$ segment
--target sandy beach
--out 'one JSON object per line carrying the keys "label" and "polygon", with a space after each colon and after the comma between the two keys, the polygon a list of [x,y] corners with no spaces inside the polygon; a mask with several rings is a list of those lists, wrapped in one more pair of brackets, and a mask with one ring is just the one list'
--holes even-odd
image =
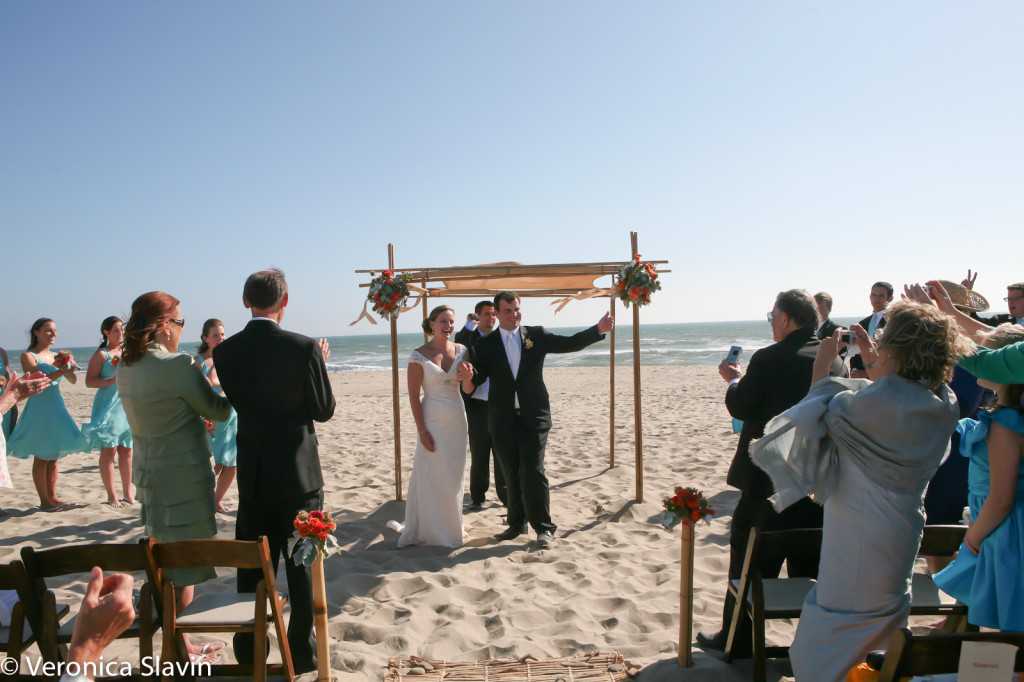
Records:
{"label": "sandy beach", "polygon": [[[668,531],[655,523],[661,501],[679,484],[702,488],[719,514],[710,525],[698,528],[695,567],[694,631],[718,629],[728,560],[728,523],[739,493],[725,485],[725,477],[736,443],[723,401],[725,386],[711,367],[652,367],[643,369],[644,502],[635,502],[632,368],[620,368],[616,378],[616,468],[608,468],[608,370],[596,368],[549,369],[546,373],[554,416],[546,457],[553,520],[559,525],[554,546],[539,550],[532,536],[498,544],[491,536],[504,528],[492,490],[485,510],[465,516],[465,526],[472,539],[460,549],[396,548],[397,534],[385,526],[389,520],[403,520],[404,502],[395,501],[390,372],[337,372],[330,376],[339,406],[333,420],[318,427],[327,506],[341,520],[338,536],[344,551],[326,563],[332,666],[339,679],[382,680],[389,657],[466,660],[526,655],[549,658],[596,650],[620,652],[645,680],[749,680],[750,661],[724,664],[720,655],[694,649],[695,667],[683,670],[676,665],[679,618],[680,530]],[[0,491],[2,506],[12,515],[1,522],[0,562],[15,558],[21,546],[50,547],[65,543],[133,542],[142,536],[137,507],[114,509],[105,506],[95,454],[73,454],[60,461],[59,496],[86,505],[61,513],[40,513],[31,479],[31,462],[8,458],[15,489]],[[409,480],[416,435],[401,374],[402,401],[403,485]],[[71,414],[80,424],[88,419],[93,392],[80,382],[62,387]],[[774,620],[768,636],[782,644],[791,640],[794,626]],[[198,590],[233,590],[234,574],[226,572]],[[218,537],[233,538],[234,512],[218,516]],[[83,594],[83,581],[54,584],[60,598]],[[769,663],[769,680],[791,679],[787,661]],[[118,642],[113,655],[138,656],[131,642]],[[235,509],[238,495],[232,489],[225,503]]]}

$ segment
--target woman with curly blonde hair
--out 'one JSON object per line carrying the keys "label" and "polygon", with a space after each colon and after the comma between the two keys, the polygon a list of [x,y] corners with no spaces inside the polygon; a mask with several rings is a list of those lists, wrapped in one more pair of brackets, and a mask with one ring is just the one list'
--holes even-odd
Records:
{"label": "woman with curly blonde hair", "polygon": [[[923,502],[925,488],[949,449],[949,437],[959,417],[956,399],[947,383],[959,358],[971,351],[972,345],[959,335],[955,321],[935,307],[903,300],[889,308],[887,322],[877,348],[860,326],[854,325],[870,380],[828,378],[828,369],[840,349],[840,332],[820,344],[808,397],[771,426],[770,433],[758,442],[751,457],[771,476],[778,496],[789,498],[798,489],[824,504],[823,538],[817,583],[806,596],[790,655],[796,680],[843,681],[851,668],[864,660],[868,651],[885,647],[896,629],[906,626],[910,603],[910,580],[925,521]],[[779,434],[795,432],[794,447]]]}

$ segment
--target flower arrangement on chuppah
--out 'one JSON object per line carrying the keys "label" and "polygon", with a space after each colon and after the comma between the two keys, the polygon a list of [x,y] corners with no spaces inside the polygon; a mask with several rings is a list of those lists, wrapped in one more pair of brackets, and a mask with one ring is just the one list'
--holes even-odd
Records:
{"label": "flower arrangement on chuppah", "polygon": [[676,487],[673,496],[663,500],[662,504],[665,509],[660,518],[661,522],[668,530],[682,524],[682,538],[680,593],[680,628],[678,652],[678,665],[688,667],[692,665],[693,571],[695,544],[694,528],[701,520],[710,525],[710,517],[716,514],[701,491],[693,487]]}
{"label": "flower arrangement on chuppah", "polygon": [[385,319],[396,319],[407,301],[410,292],[409,287],[410,276],[403,274],[396,275],[390,270],[384,270],[381,275],[372,279],[366,299],[373,305],[373,311]]}
{"label": "flower arrangement on chuppah", "polygon": [[293,522],[294,530],[292,539],[288,542],[288,552],[296,564],[312,568],[313,608],[316,640],[318,671],[317,682],[330,682],[332,678],[330,668],[329,640],[325,581],[323,563],[324,558],[341,550],[334,533],[337,525],[330,512],[316,510],[308,512],[300,510]]}
{"label": "flower arrangement on chuppah", "polygon": [[631,262],[621,268],[618,273],[618,284],[614,287],[614,292],[627,308],[631,303],[638,307],[649,304],[651,300],[651,293],[662,289],[653,263],[641,263],[641,254],[636,254]]}
{"label": "flower arrangement on chuppah", "polygon": [[701,491],[692,487],[680,487],[675,489],[675,494],[671,497],[663,500],[663,505],[666,511],[662,514],[661,522],[665,527],[670,529],[681,523],[693,525],[703,521],[710,526],[710,519],[715,513]]}

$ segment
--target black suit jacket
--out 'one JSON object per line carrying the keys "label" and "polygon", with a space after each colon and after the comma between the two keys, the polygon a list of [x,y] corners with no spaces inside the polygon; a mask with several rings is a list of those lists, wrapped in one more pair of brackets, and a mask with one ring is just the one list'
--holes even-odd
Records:
{"label": "black suit jacket", "polygon": [[839,326],[830,319],[832,318],[827,318],[816,333],[816,337],[820,340],[832,336],[838,327]]}
{"label": "black suit jacket", "polygon": [[982,317],[975,313],[971,313],[971,316],[983,323],[993,327],[1006,322],[1015,322],[1015,318],[1011,317],[1008,313],[1004,314],[997,314],[990,317]]}
{"label": "black suit jacket", "polygon": [[[772,494],[773,488],[768,476],[751,461],[749,454],[750,442],[764,435],[765,426],[773,418],[799,402],[807,393],[810,387],[815,356],[820,342],[815,338],[813,329],[799,329],[779,342],[759,350],[752,355],[745,374],[740,381],[729,387],[725,401],[730,415],[744,422],[736,452],[727,476],[727,483],[759,499],[765,499]],[[830,373],[834,376],[845,376],[847,372],[841,360],[837,358],[833,364]]]}
{"label": "black suit jacket", "polygon": [[521,414],[525,428],[535,431],[546,431],[552,427],[549,398],[543,379],[543,362],[546,354],[576,352],[604,338],[595,326],[571,336],[563,336],[549,333],[541,326],[519,328],[522,349],[518,374],[513,377],[504,346],[503,338],[499,328],[478,340],[473,348],[474,377],[473,382],[477,386],[490,378],[488,394],[489,416],[489,430],[494,433],[510,428],[515,418],[515,397],[518,391]]}
{"label": "black suit jacket", "polygon": [[[850,370],[865,370],[862,356],[859,353],[850,359]],[[873,313],[857,323],[867,331],[873,315]],[[887,318],[884,314],[879,321],[876,331],[886,326]]]}
{"label": "black suit jacket", "polygon": [[257,496],[261,499],[276,499],[299,496],[318,490],[323,486],[314,421],[325,422],[334,414],[335,403],[324,360],[316,340],[283,329],[273,321],[251,320],[246,327],[214,348],[213,359],[224,392],[238,414],[237,459],[237,480],[240,498]]}

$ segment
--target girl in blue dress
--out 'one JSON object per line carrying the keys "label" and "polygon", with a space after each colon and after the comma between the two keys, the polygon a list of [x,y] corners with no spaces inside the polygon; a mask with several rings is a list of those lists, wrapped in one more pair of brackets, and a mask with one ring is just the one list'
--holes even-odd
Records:
{"label": "girl in blue dress", "polygon": [[75,372],[77,366],[72,357],[60,366],[55,366],[56,356],[51,348],[57,338],[57,327],[51,318],[41,318],[32,325],[29,334],[30,342],[29,349],[21,355],[21,364],[26,373],[41,371],[52,381],[50,387],[28,399],[8,442],[8,454],[23,459],[34,457],[32,473],[33,481],[40,499],[40,508],[46,511],[62,510],[70,504],[56,496],[56,487],[58,473],[57,460],[71,453],[88,451],[88,442],[67,410],[58,383],[65,378],[71,383],[77,383]]}
{"label": "girl in blue dress", "polygon": [[[237,431],[237,413],[232,409],[227,421],[217,422],[211,442],[215,464],[214,471],[217,477],[215,495],[217,511],[221,513],[227,513],[231,510],[223,505],[223,500],[235,477],[236,471],[237,449],[236,443]],[[196,362],[207,379],[218,394],[222,391],[212,357],[212,350],[227,337],[222,321],[211,317],[204,323],[201,335],[201,342],[195,357]]]}
{"label": "girl in blue dress", "polygon": [[[102,342],[90,360],[85,381],[87,387],[98,389],[94,399],[90,422],[82,427],[83,434],[89,439],[91,450],[100,452],[99,465],[102,482],[107,495],[106,504],[114,508],[121,508],[123,503],[134,504],[131,486],[132,470],[132,434],[116,386],[116,368],[121,356],[121,348],[124,336],[122,320],[115,316],[110,316],[101,323]],[[123,495],[119,500],[115,492],[115,454],[117,458]]]}
{"label": "girl in blue dress", "polygon": [[[960,454],[969,458],[969,502],[973,523],[968,530],[956,559],[945,569],[934,576],[934,581],[942,590],[968,605],[968,621],[974,625],[1009,631],[1024,631],[1024,470],[1021,465],[1024,454],[1024,417],[1021,400],[1024,384],[999,384],[979,379],[978,384],[997,392],[997,401],[993,410],[979,413],[979,420],[963,419],[957,429],[961,436]],[[1024,327],[1006,323],[989,332],[984,343],[985,347],[995,349],[1024,341]]]}

